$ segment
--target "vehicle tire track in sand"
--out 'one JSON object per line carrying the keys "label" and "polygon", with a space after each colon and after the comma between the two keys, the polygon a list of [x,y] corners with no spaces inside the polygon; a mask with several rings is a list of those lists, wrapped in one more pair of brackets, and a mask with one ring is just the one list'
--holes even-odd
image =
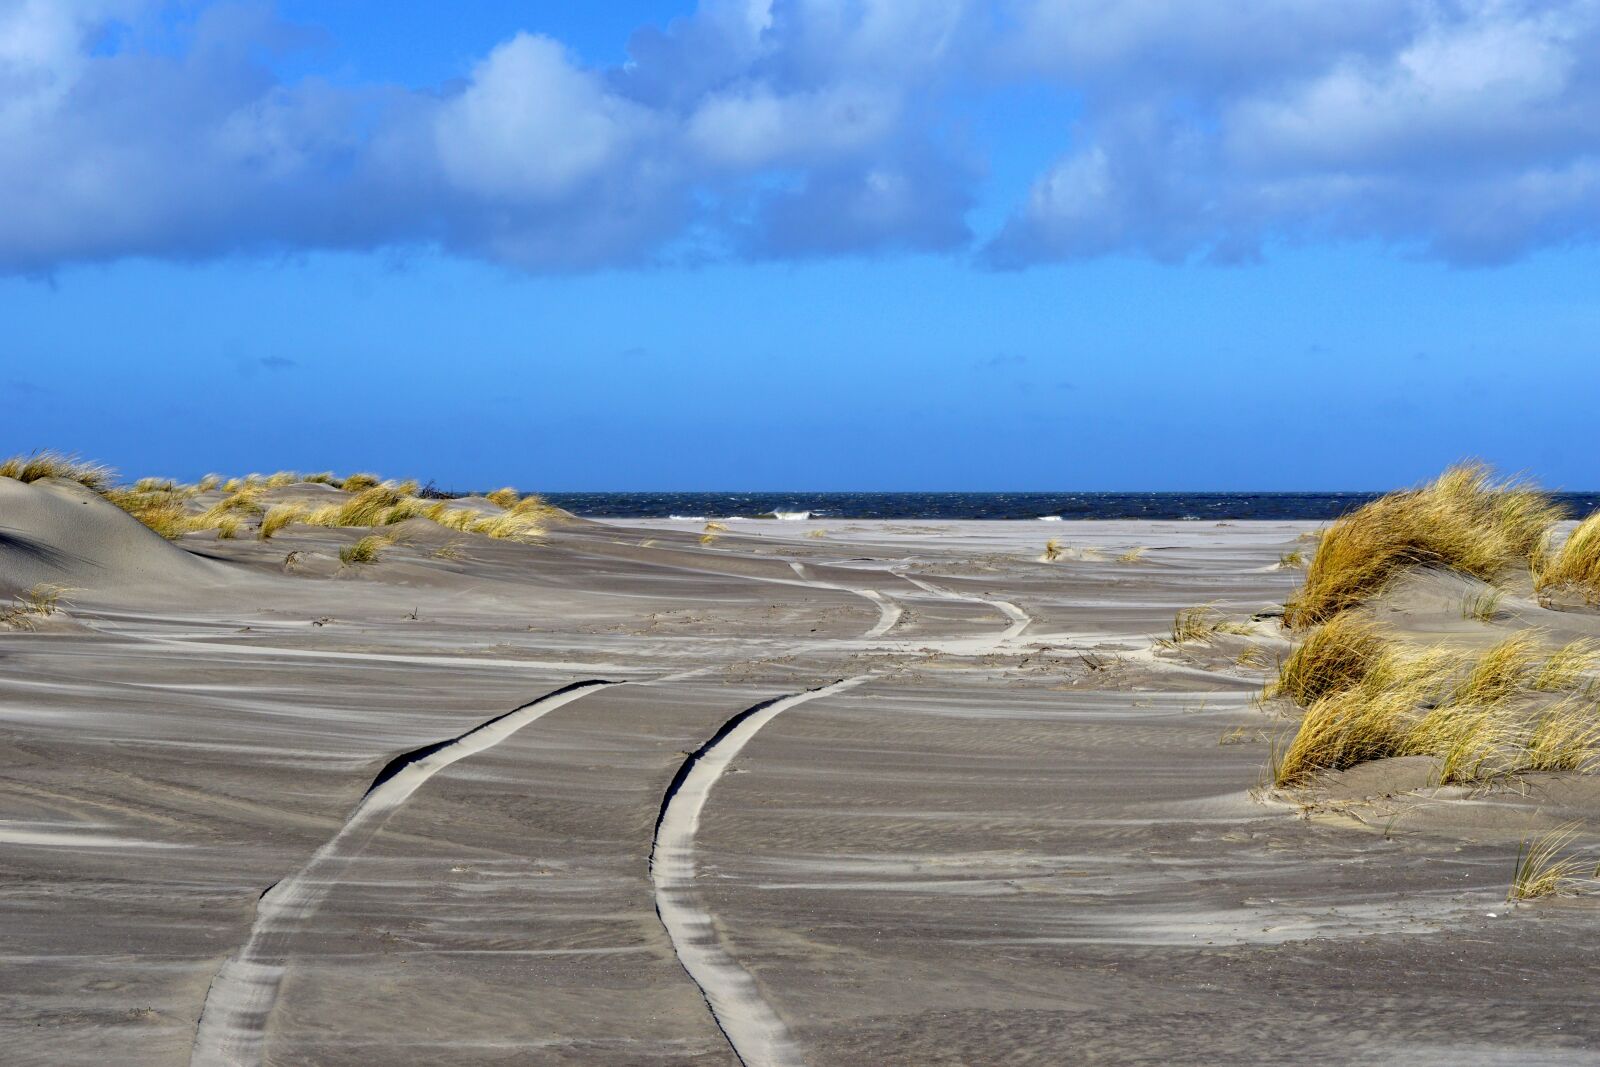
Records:
{"label": "vehicle tire track in sand", "polygon": [[820,581],[809,577],[802,562],[794,561],[789,565],[805,584],[815,587],[851,593],[870,600],[878,607],[880,614],[878,622],[863,635],[863,639],[884,636],[899,621],[903,613],[903,609],[896,601],[875,590],[861,589]]}
{"label": "vehicle tire track in sand", "polygon": [[381,829],[388,817],[431,777],[458,760],[493,747],[543,715],[592,692],[626,683],[594,679],[569,684],[455,737],[402,753],[384,766],[338,832],[321,846],[300,869],[263,892],[247,942],[217,971],[208,990],[197,1025],[190,1067],[235,1067],[262,1063],[266,1028],[285,969],[289,943],[302,922],[312,915],[348,865]]}
{"label": "vehicle tire track in sand", "polygon": [[682,764],[662,800],[649,862],[658,914],[682,966],[701,991],[716,1022],[744,1067],[791,1067],[805,1062],[781,1018],[761,995],[752,977],[732,958],[719,939],[711,914],[699,903],[695,891],[695,835],[710,792],[731,761],[765,725],[782,712],[797,705],[855,687],[872,676],[863,674],[820,687],[759,703],[732,717]]}
{"label": "vehicle tire track in sand", "polygon": [[958,593],[900,571],[894,571],[898,576],[913,585],[937,597],[944,599],[986,604],[995,608],[1010,620],[1010,624],[1005,631],[993,639],[995,645],[1003,644],[1016,638],[1035,620],[1013,602],[998,599]]}

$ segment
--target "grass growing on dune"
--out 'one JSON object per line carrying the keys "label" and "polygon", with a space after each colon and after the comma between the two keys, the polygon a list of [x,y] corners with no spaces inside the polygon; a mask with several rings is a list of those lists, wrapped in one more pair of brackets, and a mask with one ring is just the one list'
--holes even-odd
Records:
{"label": "grass growing on dune", "polygon": [[1566,824],[1538,837],[1523,842],[1519,849],[1507,900],[1515,902],[1574,892],[1592,879],[1584,875],[1590,865],[1577,857],[1566,853],[1579,832],[1576,824]]}
{"label": "grass growing on dune", "polygon": [[0,462],[0,476],[27,483],[49,478],[58,478],[74,481],[96,492],[105,492],[112,487],[116,472],[108,466],[83,460],[76,456],[51,450],[40,450],[25,456],[13,456]]}
{"label": "grass growing on dune", "polygon": [[1241,635],[1251,635],[1254,631],[1248,624],[1230,620],[1211,604],[1182,609],[1175,614],[1170,637],[1159,643],[1175,648],[1189,642],[1208,642],[1214,634],[1221,633]]}
{"label": "grass growing on dune", "polygon": [[341,563],[347,566],[376,563],[384,549],[395,543],[395,538],[385,535],[365,535],[355,542],[340,549],[339,556]]}
{"label": "grass growing on dune", "polygon": [[1128,564],[1142,562],[1146,551],[1145,546],[1134,546],[1117,557],[1117,562]]}
{"label": "grass growing on dune", "polygon": [[1314,630],[1298,645],[1284,662],[1278,680],[1269,688],[1269,696],[1286,696],[1302,706],[1308,706],[1325,696],[1351,688],[1361,683],[1373,669],[1388,647],[1388,642],[1376,624],[1351,614],[1341,614]]}
{"label": "grass growing on dune", "polygon": [[35,618],[53,616],[59,609],[60,602],[66,591],[63,587],[46,584],[39,584],[16,596],[10,605],[0,609],[0,623],[21,630],[33,630]]}
{"label": "grass growing on dune", "polygon": [[131,490],[112,489],[105,493],[106,499],[128,513],[158,534],[170,540],[179,538],[193,527],[186,502],[190,492],[178,486],[154,485],[148,479],[139,481]]}
{"label": "grass growing on dune", "polygon": [[1490,622],[1498,617],[1500,604],[1505,592],[1493,587],[1489,587],[1478,592],[1469,594],[1463,600],[1461,607],[1462,618],[1475,619],[1482,622]]}
{"label": "grass growing on dune", "polygon": [[302,521],[309,511],[303,504],[280,504],[269,508],[262,518],[258,531],[259,540],[268,540],[285,527],[297,521]]}
{"label": "grass growing on dune", "polygon": [[374,474],[362,472],[349,475],[342,480],[339,487],[348,492],[357,493],[373,488],[379,485],[382,481]]}
{"label": "grass growing on dune", "polygon": [[1532,684],[1533,689],[1545,692],[1555,692],[1577,688],[1586,681],[1594,681],[1586,677],[1600,670],[1600,648],[1588,639],[1579,638],[1563,646],[1548,657]]}
{"label": "grass growing on dune", "polygon": [[1043,556],[1044,560],[1048,562],[1055,562],[1060,559],[1064,551],[1063,546],[1060,540],[1052,538],[1047,541],[1044,547]]}
{"label": "grass growing on dune", "polygon": [[1523,631],[1510,636],[1488,649],[1476,659],[1467,675],[1452,692],[1451,699],[1454,703],[1477,705],[1492,705],[1504,702],[1523,689],[1531,688],[1547,658],[1542,649],[1539,632]]}
{"label": "grass growing on dune", "polygon": [[[1277,785],[1300,785],[1322,773],[1341,770],[1367,760],[1424,754],[1439,759],[1438,781],[1444,783],[1485,781],[1533,771],[1588,771],[1600,756],[1600,703],[1577,691],[1593,661],[1592,647],[1582,640],[1547,653],[1536,630],[1515,634],[1482,652],[1409,645],[1391,638],[1370,623],[1348,616],[1338,616],[1312,633],[1285,662],[1268,695],[1284,695],[1308,705],[1294,738],[1275,761],[1271,775]],[[1570,694],[1540,707],[1537,693],[1564,691]]]}
{"label": "grass growing on dune", "polygon": [[1568,589],[1578,592],[1590,603],[1600,602],[1600,511],[1584,519],[1557,551],[1546,554],[1536,562],[1534,569],[1536,587],[1541,591],[1549,589]]}
{"label": "grass growing on dune", "polygon": [[[166,539],[177,539],[188,533],[210,530],[222,538],[235,538],[254,522],[261,540],[268,540],[290,523],[329,527],[386,527],[414,518],[426,518],[457,531],[528,543],[541,541],[549,522],[566,514],[535,494],[522,495],[507,487],[489,495],[503,509],[493,515],[477,508],[452,506],[446,501],[422,499],[418,481],[382,482],[374,474],[356,473],[339,480],[331,472],[303,475],[290,471],[226,478],[209,474],[194,486],[179,485],[169,479],[144,478],[125,488],[113,487],[111,469],[58,452],[44,451],[0,461],[0,476],[31,482],[50,477],[70,478],[98,492]],[[313,507],[296,503],[267,506],[265,491],[303,483],[331,485],[351,494],[346,500]],[[196,513],[189,509],[197,494],[220,489],[224,497]]]}
{"label": "grass growing on dune", "polygon": [[514,488],[507,486],[486,494],[486,499],[505,509],[509,509],[516,505],[522,497]]}
{"label": "grass growing on dune", "polygon": [[1454,466],[1433,482],[1418,489],[1389,494],[1336,521],[1324,533],[1311,560],[1304,585],[1286,604],[1285,623],[1298,630],[1319,623],[1381,591],[1406,567],[1435,564],[1488,581],[1512,567],[1534,561],[1549,527],[1561,518],[1560,508],[1545,494],[1517,480],[1497,480],[1487,466],[1471,463]]}

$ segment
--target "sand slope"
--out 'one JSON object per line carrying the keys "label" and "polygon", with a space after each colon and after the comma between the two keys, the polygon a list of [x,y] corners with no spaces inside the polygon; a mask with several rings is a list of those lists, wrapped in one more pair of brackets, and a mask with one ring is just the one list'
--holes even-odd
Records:
{"label": "sand slope", "polygon": [[168,542],[97,494],[71,481],[51,479],[28,483],[0,477],[0,591],[13,593],[42,583],[105,594],[152,593],[196,585],[219,585],[227,580],[227,569]]}
{"label": "sand slope", "polygon": [[[1038,523],[837,523],[822,540],[775,522],[698,544],[699,526],[570,524],[534,546],[467,537],[444,559],[424,528],[369,567],[339,569],[336,551],[358,531],[292,528],[267,541],[156,541],[68,489],[0,485],[0,525],[28,527],[4,549],[16,582],[124,576],[77,595],[71,632],[0,632],[0,1062],[50,1065],[314,1064],[721,1065],[757,1058],[812,1064],[1211,1063],[1591,1063],[1600,1052],[1592,946],[1600,912],[1585,898],[1508,909],[1503,899],[1520,835],[1573,817],[1600,822],[1594,778],[1547,779],[1519,791],[1453,796],[1394,766],[1299,807],[1254,796],[1274,735],[1291,725],[1255,703],[1273,660],[1288,645],[1270,617],[1299,576],[1274,566],[1304,528],[1282,523],[1050,523],[1084,557],[1042,564]],[[1204,602],[1255,627],[1176,648],[1162,645],[1176,610]],[[1421,629],[1461,626],[1455,590],[1393,599]],[[1138,563],[1116,562],[1135,543],[1149,549]],[[175,608],[165,589],[200,590]],[[136,596],[130,574],[158,576]]]}

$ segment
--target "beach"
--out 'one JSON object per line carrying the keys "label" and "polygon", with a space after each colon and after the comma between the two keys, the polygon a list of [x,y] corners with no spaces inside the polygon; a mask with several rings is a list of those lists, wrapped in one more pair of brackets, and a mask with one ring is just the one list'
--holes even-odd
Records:
{"label": "beach", "polygon": [[[1594,1063],[1593,896],[1506,902],[1520,842],[1600,812],[1600,789],[1583,775],[1525,775],[1514,789],[1440,784],[1425,756],[1362,763],[1295,790],[1274,789],[1269,767],[1295,722],[1262,694],[1293,645],[1281,616],[1305,572],[1290,561],[1320,524],[1306,522],[738,521],[552,518],[536,543],[480,536],[410,517],[373,563],[340,563],[351,531],[291,523],[267,540],[199,533],[165,541],[95,495],[63,481],[0,482],[0,570],[15,587],[62,586],[60,606],[0,635],[0,848],[7,872],[0,890],[0,1058],[19,1064],[406,1064]],[[1509,594],[1486,625],[1461,613],[1468,578],[1424,571],[1377,602],[1394,627],[1472,641],[1524,627],[1600,635],[1600,616]],[[323,487],[268,488],[263,504],[319,497]],[[1203,605],[1202,633],[1175,634],[1175,616]]]}

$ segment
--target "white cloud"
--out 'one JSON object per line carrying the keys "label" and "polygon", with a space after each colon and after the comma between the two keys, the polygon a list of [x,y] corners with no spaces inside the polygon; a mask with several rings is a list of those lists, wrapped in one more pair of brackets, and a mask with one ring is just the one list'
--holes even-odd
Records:
{"label": "white cloud", "polygon": [[893,94],[858,86],[832,86],[813,92],[778,94],[765,85],[745,85],[712,95],[702,102],[687,121],[686,133],[689,144],[701,156],[718,167],[753,168],[826,159],[875,146],[894,131],[901,105]]}
{"label": "white cloud", "polygon": [[190,258],[270,249],[359,248],[428,244],[537,271],[647,262],[667,254],[782,257],[968,250],[988,131],[972,125],[984,95],[1048,80],[1076,103],[1035,136],[1072,129],[998,235],[981,243],[984,260],[1006,267],[1111,253],[1246,260],[1275,239],[1380,239],[1466,263],[1501,260],[1544,245],[1600,240],[1600,0],[1250,0],[1227,4],[1174,0],[705,0],[692,15],[634,34],[625,65],[589,66],[551,38],[522,32],[497,45],[450,86],[353,85],[279,76],[262,55],[294,46],[294,33],[262,3],[212,5],[203,0],[0,0],[0,271],[46,271],[60,264],[132,256]]}
{"label": "white cloud", "polygon": [[[1542,244],[1600,239],[1600,214],[1590,177],[1600,162],[1600,5],[1594,1],[1468,0],[1392,4],[1385,19],[1330,23],[1345,6],[1282,1],[1237,5],[1198,18],[1178,0],[1132,0],[1127,4],[1041,0],[1028,8],[1029,53],[1036,64],[1083,65],[1090,95],[1078,143],[1040,178],[987,253],[993,263],[1009,266],[1125,250],[1176,259],[1199,253],[1226,259],[1248,258],[1272,238],[1372,238],[1417,247],[1458,262],[1500,261]],[[1059,34],[1047,33],[1050,19],[1064,20]]]}
{"label": "white cloud", "polygon": [[440,165],[451,182],[463,189],[496,198],[546,200],[565,195],[610,167],[649,136],[653,118],[646,110],[607,91],[599,77],[570,63],[561,44],[547,37],[520,34],[495,48],[475,70],[467,90],[442,105],[434,121]]}

